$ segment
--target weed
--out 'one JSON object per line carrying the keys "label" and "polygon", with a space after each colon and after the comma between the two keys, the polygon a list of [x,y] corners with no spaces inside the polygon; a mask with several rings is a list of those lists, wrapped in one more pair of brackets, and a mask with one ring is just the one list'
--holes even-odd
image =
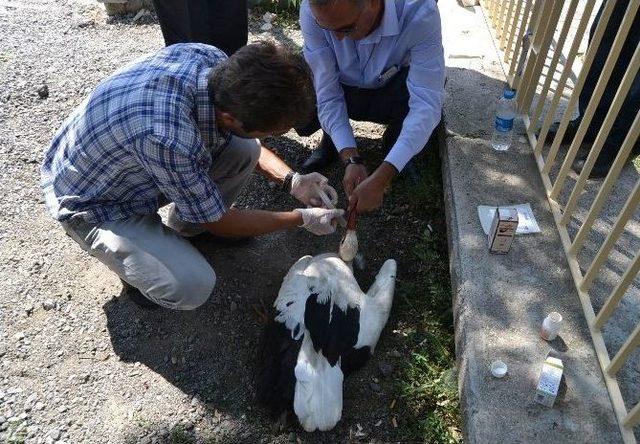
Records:
{"label": "weed", "polygon": [[461,422],[456,381],[452,307],[446,238],[444,230],[444,211],[440,165],[436,148],[432,148],[420,165],[423,177],[419,184],[402,183],[394,192],[405,193],[410,197],[412,212],[426,221],[440,221],[433,229],[430,225],[414,248],[414,255],[420,270],[410,281],[398,281],[398,330],[403,334],[410,356],[401,367],[396,389],[400,397],[397,414],[402,440],[434,443],[456,443],[462,440],[460,429]]}

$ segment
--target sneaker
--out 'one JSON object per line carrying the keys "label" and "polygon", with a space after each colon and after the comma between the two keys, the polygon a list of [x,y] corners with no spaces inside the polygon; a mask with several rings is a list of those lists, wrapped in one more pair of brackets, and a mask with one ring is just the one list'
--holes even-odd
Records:
{"label": "sneaker", "polygon": [[160,305],[152,301],[146,297],[136,288],[132,286],[125,281],[121,279],[123,286],[123,293],[127,295],[130,300],[140,307],[149,310],[154,310],[162,307]]}

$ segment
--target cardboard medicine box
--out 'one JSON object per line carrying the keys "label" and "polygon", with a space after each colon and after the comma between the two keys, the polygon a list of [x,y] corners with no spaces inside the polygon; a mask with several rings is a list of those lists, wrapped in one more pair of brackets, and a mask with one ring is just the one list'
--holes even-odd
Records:
{"label": "cardboard medicine box", "polygon": [[539,379],[535,397],[535,401],[548,407],[552,407],[558,394],[563,372],[563,364],[561,359],[551,357],[547,357],[542,368]]}
{"label": "cardboard medicine box", "polygon": [[512,208],[502,208],[498,207],[495,211],[488,237],[489,249],[491,253],[498,254],[507,254],[510,249],[512,243],[515,236],[518,225],[518,213],[516,209]]}

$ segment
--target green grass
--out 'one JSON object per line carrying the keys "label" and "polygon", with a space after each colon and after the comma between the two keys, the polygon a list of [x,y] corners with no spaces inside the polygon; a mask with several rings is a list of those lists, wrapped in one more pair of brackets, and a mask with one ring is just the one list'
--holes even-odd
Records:
{"label": "green grass", "polygon": [[23,429],[19,432],[14,432],[21,423],[15,423],[9,425],[8,429],[2,433],[7,433],[8,437],[3,442],[6,444],[24,444],[26,437],[26,430]]}
{"label": "green grass", "polygon": [[12,57],[10,53],[6,52],[0,52],[0,65],[7,63],[11,60]]}
{"label": "green grass", "polygon": [[195,442],[193,435],[180,426],[177,426],[171,430],[169,440],[170,444],[191,444]]}
{"label": "green grass", "polygon": [[439,160],[434,149],[428,153],[423,182],[413,186],[401,182],[393,192],[406,193],[411,197],[412,212],[426,221],[438,221],[433,232],[427,228],[413,252],[420,270],[412,281],[399,281],[397,291],[399,321],[397,329],[404,337],[410,356],[401,366],[396,388],[400,396],[396,413],[397,420],[403,440],[432,443],[461,443],[461,423],[456,380],[451,291],[444,219],[444,208]]}
{"label": "green grass", "polygon": [[640,172],[640,156],[636,156],[632,161],[634,167],[639,174]]}

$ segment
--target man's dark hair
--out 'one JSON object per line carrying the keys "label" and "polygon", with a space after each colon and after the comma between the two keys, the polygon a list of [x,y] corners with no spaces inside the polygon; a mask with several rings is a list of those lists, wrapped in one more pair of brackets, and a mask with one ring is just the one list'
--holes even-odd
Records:
{"label": "man's dark hair", "polygon": [[214,68],[209,76],[208,83],[209,96],[216,108],[229,113],[242,123],[243,130],[248,132],[259,131],[266,132],[307,123],[315,111],[315,95],[309,67],[301,56],[284,47],[263,41],[245,46]]}

